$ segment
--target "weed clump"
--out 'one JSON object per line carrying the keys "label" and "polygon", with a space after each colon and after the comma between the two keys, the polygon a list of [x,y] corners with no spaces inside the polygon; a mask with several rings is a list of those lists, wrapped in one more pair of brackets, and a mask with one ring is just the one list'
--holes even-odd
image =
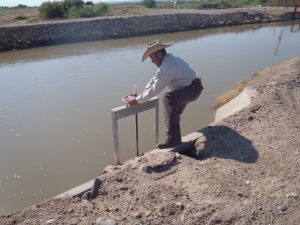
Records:
{"label": "weed clump", "polygon": [[225,104],[234,98],[239,94],[242,92],[245,87],[247,83],[247,81],[239,81],[235,86],[233,90],[228,91],[223,95],[218,97],[217,104],[217,108],[218,108]]}
{"label": "weed clump", "polygon": [[95,5],[90,2],[88,3],[90,4],[86,4],[81,0],[65,0],[63,1],[52,1],[54,2],[49,1],[45,2],[39,7],[40,17],[43,19],[67,18],[83,18],[100,16],[104,14],[104,13],[108,11],[108,5],[105,3],[100,3]]}

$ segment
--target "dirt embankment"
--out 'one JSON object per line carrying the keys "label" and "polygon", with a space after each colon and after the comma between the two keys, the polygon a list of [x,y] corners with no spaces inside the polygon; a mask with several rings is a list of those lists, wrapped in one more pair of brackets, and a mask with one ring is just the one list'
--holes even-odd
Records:
{"label": "dirt embankment", "polygon": [[[120,15],[116,14],[106,15],[102,17],[89,18],[41,21],[33,23],[27,23],[34,18],[8,23],[13,19],[7,20],[7,25],[1,25],[1,18],[7,18],[1,15],[7,11],[0,10],[0,47],[0,51],[5,51],[43,46],[50,45],[77,42],[100,40],[119,38],[148,35],[160,33],[168,33],[189,30],[254,23],[274,22],[281,21],[292,20],[293,16],[289,8],[280,9],[257,7],[259,8],[244,8],[205,10],[182,9],[178,10],[170,9],[144,9],[139,8]],[[15,16],[12,18],[26,18],[26,16]]]}
{"label": "dirt embankment", "polygon": [[154,151],[129,161],[120,166],[108,167],[105,174],[100,177],[102,184],[97,197],[89,201],[76,198],[52,199],[25,209],[9,214],[0,216],[0,224],[110,224],[128,225],[135,224],[155,225],[162,224],[190,225],[209,224],[234,224],[245,225],[249,224],[298,225],[300,220],[300,77],[300,56],[273,66],[260,72],[258,76],[248,83],[259,92],[250,106],[227,118],[216,125],[207,127],[199,131],[202,135],[195,144],[195,148],[191,149],[184,155],[168,152]]}
{"label": "dirt embankment", "polygon": [[[282,14],[286,12],[293,12],[293,7],[253,7],[221,9],[211,9],[207,10],[203,9],[199,10],[195,9],[179,9],[175,10],[171,9],[162,9],[158,8],[150,9],[145,7],[129,6],[117,6],[115,7],[112,5],[107,13],[102,17],[123,16],[132,16],[155,15],[160,15],[178,13],[199,13],[211,15],[214,15],[226,13],[244,12],[251,13],[262,12],[274,15]],[[62,20],[57,20],[39,21],[39,11],[37,7],[35,8],[11,9],[0,9],[0,26],[12,26],[19,25],[32,24],[37,22],[48,23],[61,21],[68,21],[68,19]],[[75,20],[77,21],[82,20],[87,20],[84,18],[80,19]]]}

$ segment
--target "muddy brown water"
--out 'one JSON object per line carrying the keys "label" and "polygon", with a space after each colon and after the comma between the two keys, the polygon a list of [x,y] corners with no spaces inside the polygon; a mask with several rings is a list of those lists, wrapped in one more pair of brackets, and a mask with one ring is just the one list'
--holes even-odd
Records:
{"label": "muddy brown water", "polygon": [[[206,126],[213,121],[217,96],[232,88],[237,81],[249,79],[253,74],[274,63],[299,55],[300,51],[300,28],[299,21],[282,23],[236,26],[121,39],[61,45],[0,53],[0,207],[0,213],[5,213],[30,205],[61,193],[73,187],[100,175],[106,165],[113,164],[112,134],[110,109],[122,105],[121,97],[132,92],[135,84],[140,91],[155,72],[155,66],[148,60],[143,64],[141,60],[145,44],[156,38],[174,44],[168,51],[185,59],[202,77],[205,89],[199,100],[189,105],[183,115],[181,122],[183,136]],[[135,156],[135,120],[133,116],[119,121],[120,148],[122,161]],[[139,115],[140,152],[145,152],[154,148],[155,141],[155,111],[151,110]],[[160,131],[162,136],[164,127],[162,113],[160,109]]]}

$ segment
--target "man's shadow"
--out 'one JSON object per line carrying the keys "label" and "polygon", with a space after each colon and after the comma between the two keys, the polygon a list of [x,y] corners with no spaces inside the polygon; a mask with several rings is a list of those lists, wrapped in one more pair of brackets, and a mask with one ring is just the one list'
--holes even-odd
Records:
{"label": "man's shadow", "polygon": [[202,134],[193,147],[187,151],[185,151],[185,155],[201,160],[205,160],[211,158],[219,158],[236,160],[241,162],[248,163],[255,163],[259,156],[258,152],[252,147],[252,142],[238,133],[234,130],[229,127],[225,126],[209,126],[205,128],[197,131]]}

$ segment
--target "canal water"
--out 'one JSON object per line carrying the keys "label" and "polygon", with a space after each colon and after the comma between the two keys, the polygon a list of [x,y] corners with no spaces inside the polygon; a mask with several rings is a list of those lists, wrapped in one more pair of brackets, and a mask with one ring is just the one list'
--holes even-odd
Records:
{"label": "canal water", "polygon": [[[123,96],[133,92],[134,84],[140,92],[155,72],[155,66],[148,60],[142,64],[141,59],[147,43],[155,39],[174,44],[168,51],[186,60],[202,77],[205,89],[200,98],[188,106],[182,117],[182,134],[186,135],[213,122],[217,97],[233,87],[236,82],[248,79],[259,70],[278,62],[299,55],[300,51],[300,34],[299,21],[282,23],[248,25],[181,32],[130,38],[61,45],[0,53],[0,202],[0,213],[4,213],[22,208],[56,195],[100,175],[104,167],[113,163],[111,116],[110,109],[123,105],[121,100]],[[135,117],[129,117],[119,121],[121,162],[135,156]],[[140,137],[140,151],[145,152],[154,148],[155,142],[155,110],[150,110],[139,115]],[[162,116],[160,114],[160,132],[162,137],[164,127]]]}

